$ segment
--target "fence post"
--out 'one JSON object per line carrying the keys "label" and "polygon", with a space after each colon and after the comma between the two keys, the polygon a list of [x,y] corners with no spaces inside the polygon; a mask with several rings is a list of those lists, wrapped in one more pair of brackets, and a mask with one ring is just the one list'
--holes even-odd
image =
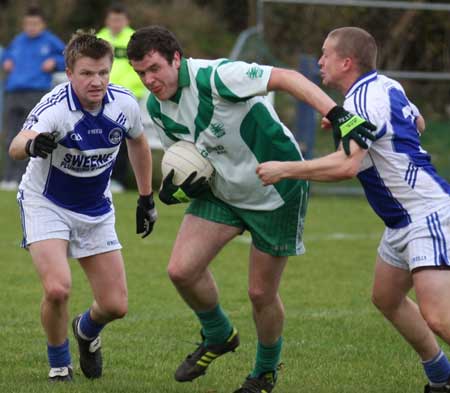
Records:
{"label": "fence post", "polygon": [[[1,68],[0,69],[0,133],[2,132],[3,126],[3,107],[4,89],[4,76],[2,71]],[[0,45],[0,66],[1,67],[4,48]]]}
{"label": "fence post", "polygon": [[[294,134],[301,147],[305,159],[312,159],[314,150],[316,126],[316,111],[309,105],[302,101],[298,101],[296,108],[296,122]],[[316,58],[310,55],[302,54],[299,60],[299,72],[307,78],[317,84],[319,83],[319,69]]]}

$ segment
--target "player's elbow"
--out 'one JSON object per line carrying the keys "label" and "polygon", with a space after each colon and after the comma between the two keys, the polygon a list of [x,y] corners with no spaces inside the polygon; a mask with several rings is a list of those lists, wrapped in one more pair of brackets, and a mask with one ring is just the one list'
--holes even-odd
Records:
{"label": "player's elbow", "polygon": [[292,82],[299,74],[294,70],[278,68],[274,67],[271,72],[271,76],[268,83],[268,91],[277,91],[279,90],[284,91],[288,91],[292,86]]}
{"label": "player's elbow", "polygon": [[337,174],[337,180],[348,180],[353,178],[357,175],[358,171],[358,166],[354,165],[351,161],[350,159],[344,162],[339,169],[339,170]]}
{"label": "player's elbow", "polygon": [[342,152],[342,158],[339,164],[336,169],[337,169],[336,176],[336,180],[346,180],[354,178],[358,173],[360,165],[360,162],[353,157],[348,157]]}
{"label": "player's elbow", "polygon": [[15,144],[13,140],[13,143],[10,144],[8,151],[8,153],[11,159],[16,160],[20,160],[25,158],[24,155],[25,152],[24,151],[22,152],[23,149],[19,149],[19,148],[16,143]]}
{"label": "player's elbow", "polygon": [[29,157],[28,156],[28,155],[25,148],[27,143],[29,139],[33,137],[33,134],[24,134],[23,131],[16,135],[12,141],[9,146],[8,153],[12,160],[23,160]]}
{"label": "player's elbow", "polygon": [[358,173],[359,169],[359,166],[354,164],[352,161],[345,169],[344,180],[351,179],[355,177]]}
{"label": "player's elbow", "polygon": [[367,151],[353,146],[351,153],[349,156],[342,150],[338,150],[338,163],[337,167],[339,172],[340,180],[346,180],[354,178],[359,172],[361,165],[363,159]]}
{"label": "player's elbow", "polygon": [[416,126],[420,134],[422,134],[425,130],[426,126],[425,119],[424,120],[423,116],[419,115],[416,119]]}

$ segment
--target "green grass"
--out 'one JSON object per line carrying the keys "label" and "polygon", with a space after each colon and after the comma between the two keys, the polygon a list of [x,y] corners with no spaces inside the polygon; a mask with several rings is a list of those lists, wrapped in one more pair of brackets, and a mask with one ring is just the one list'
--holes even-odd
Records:
{"label": "green grass", "polygon": [[427,123],[427,128],[422,137],[421,136],[423,147],[432,155],[432,161],[441,175],[448,181],[450,181],[450,156],[449,152],[450,144],[450,121],[445,122],[441,121],[442,122],[431,122]]}
{"label": "green grass", "polygon": [[[222,303],[240,332],[242,344],[235,354],[229,354],[215,362],[205,376],[191,383],[181,384],[174,381],[173,372],[184,356],[195,348],[193,343],[198,340],[198,325],[193,315],[180,299],[166,275],[166,265],[183,210],[182,206],[165,207],[158,203],[160,216],[153,234],[143,241],[134,234],[135,194],[130,193],[114,196],[117,212],[117,229],[123,245],[129,284],[129,313],[126,318],[110,325],[103,331],[104,377],[97,381],[88,381],[80,373],[74,340],[70,336],[76,379],[72,385],[50,386],[47,381],[46,341],[39,322],[41,288],[28,253],[18,248],[21,234],[14,193],[2,192],[0,196],[2,237],[0,324],[0,393],[52,392],[232,393],[240,384],[252,367],[255,349],[255,334],[246,290],[247,278],[248,236],[244,235],[227,246],[213,263],[212,268],[221,289]],[[362,198],[338,198],[312,196],[305,231],[307,254],[290,260],[283,279],[281,291],[287,314],[284,336],[283,367],[275,393],[313,392],[318,393],[415,393],[423,390],[424,377],[417,357],[370,303],[371,282],[376,249],[383,227]],[[77,262],[72,261],[73,285],[70,307],[72,316],[90,306],[91,297],[88,285]]]}

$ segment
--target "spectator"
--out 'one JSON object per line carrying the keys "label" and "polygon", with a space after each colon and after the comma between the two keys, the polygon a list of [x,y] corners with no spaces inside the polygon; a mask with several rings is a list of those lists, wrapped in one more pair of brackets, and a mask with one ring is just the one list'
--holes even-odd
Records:
{"label": "spectator", "polygon": [[56,70],[64,70],[64,60],[63,56],[64,44],[60,39],[46,29],[46,23],[44,15],[41,9],[37,7],[29,7],[23,18],[23,32],[17,35],[3,53],[1,64],[3,69],[6,74],[4,107],[5,157],[2,180],[0,184],[0,189],[7,190],[15,190],[26,168],[27,160],[21,161],[10,160],[7,150],[17,131],[23,129],[22,125],[31,110],[44,94],[50,90],[52,79],[52,72]]}
{"label": "spectator", "polygon": [[[131,36],[135,32],[129,25],[129,17],[126,7],[119,3],[115,3],[107,9],[105,20],[105,26],[98,32],[97,36],[109,42],[112,46],[114,50],[114,62],[110,77],[111,83],[117,84],[127,88],[140,100],[145,96],[145,89],[140,79],[129,64],[126,52],[126,48]],[[127,182],[128,164],[128,157],[126,145],[122,144],[117,157],[115,166],[112,174],[111,187],[111,192],[122,192]]]}

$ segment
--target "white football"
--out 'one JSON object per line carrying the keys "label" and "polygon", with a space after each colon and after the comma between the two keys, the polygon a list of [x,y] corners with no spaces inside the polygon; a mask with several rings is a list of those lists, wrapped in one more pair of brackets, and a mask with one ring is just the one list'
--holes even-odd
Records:
{"label": "white football", "polygon": [[184,182],[185,179],[195,171],[197,174],[194,180],[204,176],[208,180],[210,179],[214,171],[214,169],[208,160],[199,153],[194,144],[186,141],[178,141],[169,147],[164,154],[161,163],[161,167],[163,179],[170,173],[173,168],[174,171],[173,184],[178,185]]}

